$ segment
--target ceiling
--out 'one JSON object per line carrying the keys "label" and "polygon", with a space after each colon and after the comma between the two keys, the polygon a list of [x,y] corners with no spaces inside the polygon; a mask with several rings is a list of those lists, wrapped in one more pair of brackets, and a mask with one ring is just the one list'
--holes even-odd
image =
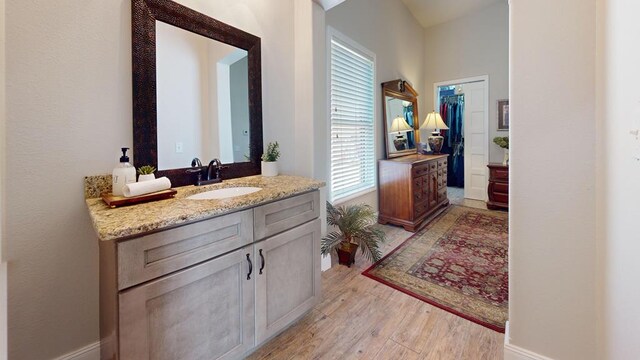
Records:
{"label": "ceiling", "polygon": [[506,0],[402,0],[424,28],[447,22],[466,15],[498,2]]}

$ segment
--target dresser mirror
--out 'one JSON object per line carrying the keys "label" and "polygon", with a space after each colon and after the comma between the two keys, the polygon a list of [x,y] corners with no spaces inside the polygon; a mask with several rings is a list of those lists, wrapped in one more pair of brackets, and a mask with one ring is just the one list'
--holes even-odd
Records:
{"label": "dresser mirror", "polygon": [[418,112],[417,93],[410,84],[402,80],[396,80],[382,83],[382,105],[386,154],[387,158],[392,158],[417,153],[417,148],[419,141],[419,122]]}
{"label": "dresser mirror", "polygon": [[[175,2],[166,0],[132,0],[133,103],[134,163],[136,167],[151,165],[157,168],[159,176],[168,176],[175,187],[194,183],[192,160],[198,158],[205,167],[214,158],[220,159],[224,166],[222,178],[231,178],[260,174],[260,158],[263,148],[261,94],[261,61],[260,38],[230,26]],[[193,163],[197,168],[201,164]]]}

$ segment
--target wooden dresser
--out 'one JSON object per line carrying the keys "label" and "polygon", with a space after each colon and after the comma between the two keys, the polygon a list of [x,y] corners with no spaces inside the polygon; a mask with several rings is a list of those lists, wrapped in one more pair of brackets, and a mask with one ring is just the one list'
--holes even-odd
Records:
{"label": "wooden dresser", "polygon": [[488,165],[490,176],[489,175],[488,195],[487,208],[492,210],[501,209],[508,210],[509,184],[509,167],[498,163],[491,163]]}
{"label": "wooden dresser", "polygon": [[416,154],[392,159],[380,160],[378,165],[379,179],[379,223],[384,224],[389,223],[402,226],[408,231],[415,232],[420,226],[425,221],[439,209],[449,204],[447,193],[447,155],[420,155]]}

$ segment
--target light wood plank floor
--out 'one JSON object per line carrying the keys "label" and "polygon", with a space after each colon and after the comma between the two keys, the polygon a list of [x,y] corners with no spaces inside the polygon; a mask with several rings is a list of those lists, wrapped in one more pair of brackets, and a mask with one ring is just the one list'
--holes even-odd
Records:
{"label": "light wood plank floor", "polygon": [[[320,303],[296,324],[257,350],[249,359],[434,359],[440,360],[457,359],[489,360],[502,359],[504,335],[493,331],[444,311],[361,275],[362,271],[371,265],[359,256],[351,268],[336,265],[322,274],[322,298]],[[390,241],[385,245],[384,253],[388,253],[412,234],[394,226],[383,226]]]}

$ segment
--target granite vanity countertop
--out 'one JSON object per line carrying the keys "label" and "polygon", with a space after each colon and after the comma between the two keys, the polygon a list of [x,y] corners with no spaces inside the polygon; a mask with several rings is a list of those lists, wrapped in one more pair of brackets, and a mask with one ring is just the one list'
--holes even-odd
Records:
{"label": "granite vanity countertop", "polygon": [[[109,208],[101,198],[88,198],[86,201],[92,222],[100,240],[104,241],[130,237],[156,230],[196,221],[227,213],[236,211],[325,187],[325,182],[303,177],[282,175],[273,177],[264,177],[259,175],[235,179],[226,180],[218,184],[203,186],[188,186],[175,188],[178,192],[174,198],[170,199],[117,208]],[[191,195],[215,189],[239,186],[259,187],[263,189],[247,195],[217,200],[190,200],[185,198]]]}

